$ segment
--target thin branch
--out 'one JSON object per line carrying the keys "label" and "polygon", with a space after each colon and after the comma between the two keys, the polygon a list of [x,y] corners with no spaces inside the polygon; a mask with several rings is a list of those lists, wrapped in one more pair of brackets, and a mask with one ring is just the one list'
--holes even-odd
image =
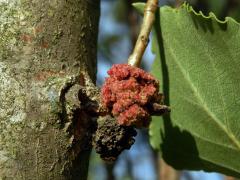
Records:
{"label": "thin branch", "polygon": [[132,54],[130,56],[127,63],[133,66],[139,67],[141,62],[142,57],[147,46],[149,41],[149,35],[151,31],[155,17],[155,12],[158,7],[158,0],[148,0],[145,7],[144,12],[143,22],[141,28],[135,47]]}

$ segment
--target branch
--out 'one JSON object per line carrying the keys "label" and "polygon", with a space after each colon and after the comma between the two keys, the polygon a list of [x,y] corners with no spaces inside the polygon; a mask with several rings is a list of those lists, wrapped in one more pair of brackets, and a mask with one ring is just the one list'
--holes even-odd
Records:
{"label": "branch", "polygon": [[151,31],[155,17],[155,12],[158,6],[158,0],[148,0],[145,7],[144,12],[143,22],[141,28],[135,47],[132,54],[130,56],[128,60],[128,64],[134,66],[139,67],[141,62],[142,57],[147,46],[149,41],[149,35]]}

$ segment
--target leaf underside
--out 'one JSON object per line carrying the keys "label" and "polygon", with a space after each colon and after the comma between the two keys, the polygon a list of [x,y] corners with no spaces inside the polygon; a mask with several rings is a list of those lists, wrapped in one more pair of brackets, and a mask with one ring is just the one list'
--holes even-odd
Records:
{"label": "leaf underside", "polygon": [[[161,81],[161,90],[165,96],[165,103],[171,106],[172,112],[164,117],[154,117],[150,127],[151,143],[153,147],[161,150],[162,156],[167,163],[177,169],[184,169],[212,171],[221,172],[228,175],[240,177],[240,68],[240,25],[234,20],[228,17],[223,21],[218,20],[212,12],[208,16],[204,16],[201,12],[197,13],[190,7],[186,3],[176,10],[166,6],[159,9],[156,14],[152,48],[156,56],[155,61],[152,67],[152,73]],[[140,3],[133,5],[138,9],[143,11],[144,4]]]}

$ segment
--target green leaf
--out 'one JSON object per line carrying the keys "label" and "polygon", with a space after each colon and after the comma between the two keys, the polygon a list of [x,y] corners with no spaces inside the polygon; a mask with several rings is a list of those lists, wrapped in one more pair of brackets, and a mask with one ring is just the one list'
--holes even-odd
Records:
{"label": "green leaf", "polygon": [[[236,21],[231,18],[227,18],[224,22],[217,19],[212,12],[207,16],[196,12],[186,4],[176,10],[169,7],[162,7],[156,14],[155,30],[153,38],[153,51],[156,56],[152,72],[160,81],[162,90],[165,96],[165,103],[171,106],[172,112],[162,118],[154,116],[150,129],[151,143],[154,148],[160,148],[162,156],[167,163],[178,169],[186,169],[212,171],[221,172],[233,176],[240,177],[240,68],[240,26]],[[143,4],[135,4],[137,8],[143,10]]]}

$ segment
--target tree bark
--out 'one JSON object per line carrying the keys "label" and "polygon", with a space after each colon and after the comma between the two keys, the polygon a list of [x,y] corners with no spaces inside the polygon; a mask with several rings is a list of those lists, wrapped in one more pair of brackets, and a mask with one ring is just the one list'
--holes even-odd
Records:
{"label": "tree bark", "polygon": [[165,163],[163,159],[160,159],[160,164],[159,179],[170,180],[179,180],[180,178],[180,172],[172,168],[172,167]]}
{"label": "tree bark", "polygon": [[96,54],[99,13],[99,0],[18,0],[0,0],[0,179],[29,180],[41,179],[45,180],[86,179],[88,168],[89,155],[91,150],[91,146],[89,142],[91,137],[91,117],[81,110],[81,103],[78,99],[78,92],[81,87],[91,81],[95,82],[96,66]]}

